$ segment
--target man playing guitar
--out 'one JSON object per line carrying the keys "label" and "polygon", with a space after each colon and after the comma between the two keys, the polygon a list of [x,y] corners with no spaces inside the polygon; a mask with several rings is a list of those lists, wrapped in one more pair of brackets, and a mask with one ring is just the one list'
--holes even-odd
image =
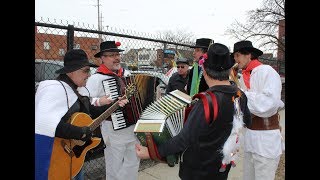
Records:
{"label": "man playing guitar", "polygon": [[[87,80],[90,75],[90,67],[97,67],[89,62],[87,55],[83,50],[79,49],[67,51],[64,58],[64,67],[55,72],[59,75],[56,80],[47,80],[40,82],[35,97],[35,179],[39,180],[56,179],[70,179],[76,177],[75,179],[84,179],[83,174],[81,170],[84,160],[86,149],[91,146],[97,146],[92,137],[92,130],[87,126],[80,125],[75,125],[74,121],[69,122],[77,112],[82,112],[94,117],[99,115],[109,107],[112,101],[106,96],[99,98],[99,107],[90,104],[89,98],[85,96],[81,96],[78,92],[78,87],[82,87],[86,85]],[[118,105],[124,106],[129,100],[123,99]],[[78,146],[73,143],[77,141],[81,142]],[[81,124],[83,120],[80,119],[80,122],[75,122]],[[79,161],[78,165],[73,163]]]}

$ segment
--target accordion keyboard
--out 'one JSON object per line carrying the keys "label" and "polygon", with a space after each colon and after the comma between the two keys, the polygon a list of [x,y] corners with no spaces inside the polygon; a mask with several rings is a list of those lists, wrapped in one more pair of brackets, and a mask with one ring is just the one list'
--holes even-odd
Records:
{"label": "accordion keyboard", "polygon": [[103,85],[105,92],[106,96],[107,95],[109,94],[111,99],[113,100],[117,100],[119,96],[118,92],[117,87],[116,79],[114,78],[109,78],[111,79],[107,79],[103,81]]}
{"label": "accordion keyboard", "polygon": [[126,124],[124,116],[122,112],[123,111],[117,110],[115,112],[111,114],[111,118],[112,120],[113,126],[115,130],[120,129],[126,127]]}
{"label": "accordion keyboard", "polygon": [[[107,79],[103,81],[102,81],[106,96],[107,95],[109,94],[111,99],[117,101],[119,96],[118,89],[116,80],[114,77]],[[113,125],[114,130],[116,130],[121,129],[126,127],[126,122],[123,113],[119,108],[118,110],[117,110],[111,114],[111,117]]]}

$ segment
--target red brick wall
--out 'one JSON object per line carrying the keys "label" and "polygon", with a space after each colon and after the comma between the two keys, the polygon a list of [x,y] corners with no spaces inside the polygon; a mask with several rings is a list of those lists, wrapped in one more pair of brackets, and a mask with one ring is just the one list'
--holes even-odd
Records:
{"label": "red brick wall", "polygon": [[[63,60],[63,56],[59,55],[59,49],[63,49],[67,52],[67,42],[66,35],[62,35],[43,33],[38,33],[37,31],[37,27],[35,27],[35,59],[48,59],[59,60]],[[81,49],[83,49],[87,54],[89,59],[96,63],[97,63],[97,58],[93,58],[95,53],[99,52],[99,39],[97,38],[85,37],[74,37],[74,44],[79,44]],[[44,42],[47,42],[46,41],[50,43],[50,49],[45,51],[44,46]],[[95,45],[96,49],[92,49]]]}

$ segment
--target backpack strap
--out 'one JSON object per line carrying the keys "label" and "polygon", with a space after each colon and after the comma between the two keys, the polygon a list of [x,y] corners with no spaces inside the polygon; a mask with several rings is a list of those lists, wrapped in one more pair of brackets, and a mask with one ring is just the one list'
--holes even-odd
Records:
{"label": "backpack strap", "polygon": [[208,118],[209,120],[210,118],[209,103],[207,99],[206,94],[203,92],[196,94],[192,97],[192,99],[199,98],[197,99],[202,99],[204,106],[205,118],[207,122]]}
{"label": "backpack strap", "polygon": [[212,100],[213,104],[213,112],[214,116],[213,120],[217,120],[216,119],[218,115],[218,106],[217,99],[214,93],[209,91],[210,92],[207,92],[210,96]]}
{"label": "backpack strap", "polygon": [[197,98],[202,100],[202,101],[204,105],[205,118],[207,123],[210,124],[211,120],[216,120],[218,113],[218,105],[216,97],[214,93],[210,92],[203,92],[196,94],[191,98],[193,99]]}

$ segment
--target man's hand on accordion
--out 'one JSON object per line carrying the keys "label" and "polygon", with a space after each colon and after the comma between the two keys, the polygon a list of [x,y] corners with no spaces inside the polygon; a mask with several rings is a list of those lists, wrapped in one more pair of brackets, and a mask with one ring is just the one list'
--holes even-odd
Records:
{"label": "man's hand on accordion", "polygon": [[150,157],[149,153],[148,148],[139,144],[136,144],[135,147],[137,156],[142,159],[150,159]]}
{"label": "man's hand on accordion", "polygon": [[118,97],[119,101],[119,105],[120,107],[124,107],[129,101],[129,100],[125,98],[126,99],[122,99],[121,97]]}
{"label": "man's hand on accordion", "polygon": [[109,104],[110,104],[114,101],[110,98],[110,95],[108,95],[100,97],[97,101],[99,101],[98,105],[99,104],[101,106]]}

